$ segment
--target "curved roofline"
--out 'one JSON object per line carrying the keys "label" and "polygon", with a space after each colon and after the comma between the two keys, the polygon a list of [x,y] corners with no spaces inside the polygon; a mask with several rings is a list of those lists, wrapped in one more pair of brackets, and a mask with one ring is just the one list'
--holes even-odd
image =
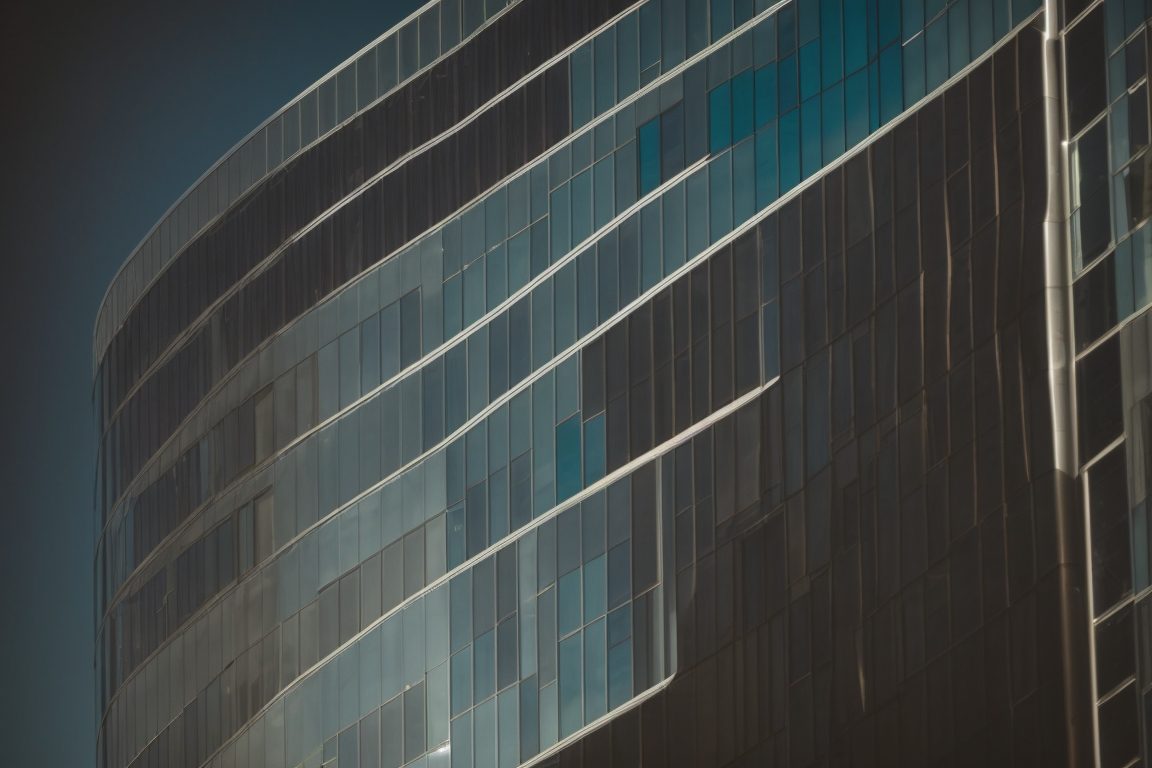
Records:
{"label": "curved roofline", "polygon": [[[93,367],[97,367],[95,344],[100,322],[112,290],[142,248],[184,200],[204,183],[206,179],[248,142],[311,92],[380,43],[387,37],[418,17],[432,6],[438,5],[442,0],[429,0],[314,81],[235,143],[227,152],[222,155],[176,199],[143,236],[122,262],[108,283],[98,307],[92,329]],[[167,268],[167,264],[153,277],[153,281]],[[463,38],[457,42],[457,47],[467,39]],[[297,154],[305,149],[303,145],[297,150]],[[360,114],[363,110],[359,109],[353,114]],[[270,175],[266,172],[260,180]],[[482,24],[473,34],[486,25]],[[444,51],[437,59],[444,57]],[[318,135],[316,141],[324,137]]]}

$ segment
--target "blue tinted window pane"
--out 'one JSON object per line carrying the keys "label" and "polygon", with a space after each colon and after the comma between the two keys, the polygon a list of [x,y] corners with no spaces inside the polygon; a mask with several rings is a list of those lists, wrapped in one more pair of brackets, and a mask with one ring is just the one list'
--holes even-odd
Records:
{"label": "blue tinted window pane", "polygon": [[778,81],[779,111],[783,113],[795,107],[798,103],[797,63],[795,56],[790,56],[780,61],[778,69]]}
{"label": "blue tinted window pane", "polygon": [[903,47],[904,91],[904,103],[909,106],[919,100],[925,94],[924,65],[924,35],[919,35]]}
{"label": "blue tinted window pane", "polygon": [[485,278],[484,261],[477,261],[468,266],[463,272],[464,294],[464,325],[468,326],[480,318],[486,312]]}
{"label": "blue tinted window pane", "polygon": [[[940,86],[949,76],[948,37],[947,17],[942,16],[925,29],[925,68],[926,90],[930,91]],[[884,75],[882,69],[882,80]]]}
{"label": "blue tinted window pane", "polygon": [[530,276],[530,245],[529,232],[525,231],[508,241],[508,290],[511,294],[528,283]]}
{"label": "blue tinted window pane", "polygon": [[586,488],[603,477],[605,470],[605,437],[604,414],[601,413],[584,423],[584,484]]}
{"label": "blue tinted window pane", "polygon": [[778,198],[778,172],[776,124],[772,123],[765,126],[758,131],[756,137],[756,196],[757,208],[760,210]]}
{"label": "blue tinted window pane", "polygon": [[569,185],[565,183],[551,193],[550,208],[550,251],[556,259],[569,251],[570,247],[569,231],[570,217],[569,207],[570,195]]}
{"label": "blue tinted window pane", "polygon": [[593,229],[599,229],[609,222],[615,213],[614,189],[615,191],[614,154],[609,154],[597,163],[593,168],[594,178],[594,216]]}
{"label": "blue tinted window pane", "polygon": [[819,92],[821,83],[820,64],[820,42],[816,40],[803,46],[800,50],[800,100],[807,100]]}
{"label": "blue tinted window pane", "polygon": [[444,283],[443,291],[444,303],[443,307],[444,317],[443,324],[446,339],[450,339],[462,330],[462,274],[456,273]]}
{"label": "blue tinted window pane", "polygon": [[571,204],[572,208],[571,221],[571,243],[579,243],[590,235],[592,231],[592,169],[587,169],[573,178],[571,182]]}
{"label": "blue tinted window pane", "polygon": [[639,132],[639,189],[640,195],[646,194],[660,185],[660,123],[658,118],[650,121],[641,126]]}
{"label": "blue tinted window pane", "polygon": [[844,67],[846,73],[851,73],[867,65],[867,35],[868,25],[866,19],[867,4],[858,2],[848,2],[843,4],[844,20]]}
{"label": "blue tinted window pane", "polygon": [[754,74],[752,70],[746,70],[732,79],[732,142],[737,143],[752,133],[754,120],[755,103],[754,88]]}
{"label": "blue tinted window pane", "polygon": [[993,19],[992,0],[969,0],[971,25],[970,36],[972,56],[979,56],[991,46],[994,39],[993,30]]}
{"label": "blue tinted window pane", "polygon": [[632,697],[632,673],[631,642],[622,642],[612,647],[608,652],[608,707],[612,709],[619,706]]}
{"label": "blue tinted window pane", "polygon": [[594,38],[595,70],[595,113],[599,115],[612,106],[616,100],[615,88],[616,72],[615,27],[610,27]]}
{"label": "blue tinted window pane", "polygon": [[777,79],[776,64],[773,62],[755,71],[755,123],[757,128],[776,118],[778,98],[777,91]]}
{"label": "blue tinted window pane", "polygon": [[485,259],[486,269],[487,309],[493,309],[505,299],[508,293],[507,282],[507,259],[505,247],[501,245],[488,254]]}
{"label": "blue tinted window pane", "polygon": [[735,225],[747,221],[756,211],[756,190],[755,186],[756,170],[754,142],[751,138],[735,146],[732,151],[733,163],[733,220]]}
{"label": "blue tinted window pane", "polygon": [[573,52],[570,59],[571,95],[572,104],[571,111],[573,129],[579,128],[588,122],[592,117],[592,102],[593,98],[592,89],[593,80],[592,75],[592,57],[591,42]]}
{"label": "blue tinted window pane", "polygon": [[560,643],[559,650],[559,660],[560,736],[565,737],[576,731],[583,725],[582,712],[582,653],[580,635],[576,634]]}
{"label": "blue tinted window pane", "polygon": [[780,118],[779,125],[779,158],[780,192],[784,193],[797,185],[800,179],[800,129],[799,110],[792,110]]}
{"label": "blue tinted window pane", "polygon": [[480,701],[491,695],[495,690],[495,630],[489,630],[476,639],[473,646],[473,682],[475,699]]}
{"label": "blue tinted window pane", "polygon": [[686,216],[687,256],[691,258],[703,251],[708,245],[708,213],[709,209],[707,171],[706,167],[688,177],[685,187],[686,202],[685,206]]}
{"label": "blue tinted window pane", "polygon": [[715,41],[732,30],[733,21],[732,12],[732,0],[711,0],[711,40]]}
{"label": "blue tinted window pane", "polygon": [[606,555],[600,555],[586,564],[583,569],[584,591],[584,602],[583,611],[585,624],[604,614],[606,609]]}
{"label": "blue tinted window pane", "polygon": [[[450,673],[451,679],[451,711],[453,716],[460,714],[472,706],[472,646],[468,645],[464,649],[452,656]],[[390,652],[386,648],[385,653]]]}
{"label": "blue tinted window pane", "polygon": [[880,53],[879,61],[880,103],[880,118],[882,122],[886,122],[897,116],[903,109],[902,98],[903,94],[902,77],[902,63],[901,50],[899,46],[891,46]]}
{"label": "blue tinted window pane", "polygon": [[732,132],[731,95],[730,83],[725,83],[709,93],[709,120],[710,152],[714,154],[719,152],[730,145]]}
{"label": "blue tinted window pane", "polygon": [[923,28],[924,20],[924,0],[902,0],[902,30],[901,39],[907,41],[916,34]]}
{"label": "blue tinted window pane", "polygon": [[900,9],[900,0],[878,0],[878,43],[880,47],[898,39],[900,31],[901,14]]}
{"label": "blue tinted window pane", "polygon": [[607,706],[607,670],[605,638],[605,621],[600,619],[586,629],[584,634],[585,713],[586,722],[590,722],[604,714]]}
{"label": "blue tinted window pane", "polygon": [[732,186],[731,153],[727,153],[712,161],[709,165],[709,190],[711,206],[710,225],[710,238],[713,243],[731,231],[732,225]]}
{"label": "blue tinted window pane", "polygon": [[953,75],[969,63],[971,59],[969,48],[969,36],[968,9],[966,0],[956,3],[949,9],[948,16],[949,38],[949,74]]}
{"label": "blue tinted window pane", "polygon": [[640,212],[641,228],[641,290],[647,290],[656,284],[662,276],[661,269],[661,248],[660,237],[661,233],[660,210],[660,201],[653,201]]}
{"label": "blue tinted window pane", "polygon": [[845,131],[844,118],[843,85],[839,83],[824,92],[822,100],[823,158],[826,163],[830,162],[841,155],[844,151]]}
{"label": "blue tinted window pane", "polygon": [[558,580],[557,589],[557,631],[561,637],[575,630],[581,626],[581,571],[577,569],[563,576]]}
{"label": "blue tinted window pane", "polygon": [[855,145],[864,139],[868,134],[869,115],[868,110],[868,86],[866,70],[861,70],[846,80],[845,95],[845,117],[846,145],[850,147]]}
{"label": "blue tinted window pane", "polygon": [[825,88],[840,80],[843,76],[843,35],[841,15],[844,3],[840,0],[821,0],[820,5],[821,48],[822,56],[821,68],[822,72],[822,82]]}
{"label": "blue tinted window pane", "polygon": [[580,423],[578,416],[573,416],[557,426],[556,431],[557,491],[557,502],[563,501],[581,490],[580,480],[581,476]]}
{"label": "blue tinted window pane", "polygon": [[447,511],[447,557],[449,570],[461,564],[466,558],[466,547],[465,512],[463,504],[458,504]]}
{"label": "blue tinted window pane", "polygon": [[635,92],[638,86],[639,73],[638,54],[638,14],[634,12],[620,21],[616,38],[617,50],[617,84],[618,98],[623,99]]}

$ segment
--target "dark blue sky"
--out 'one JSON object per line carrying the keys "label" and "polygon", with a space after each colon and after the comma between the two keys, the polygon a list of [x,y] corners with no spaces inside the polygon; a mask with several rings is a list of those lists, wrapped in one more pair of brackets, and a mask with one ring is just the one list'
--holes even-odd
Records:
{"label": "dark blue sky", "polygon": [[90,333],[101,296],[120,263],[168,206],[222,154],[276,109],[413,10],[418,0],[277,1],[176,3],[163,0],[72,4],[19,0],[16,8],[6,7],[0,34],[0,158],[0,441],[0,742],[5,766],[83,767],[93,766],[95,717],[92,687],[92,486],[95,439],[90,397]]}

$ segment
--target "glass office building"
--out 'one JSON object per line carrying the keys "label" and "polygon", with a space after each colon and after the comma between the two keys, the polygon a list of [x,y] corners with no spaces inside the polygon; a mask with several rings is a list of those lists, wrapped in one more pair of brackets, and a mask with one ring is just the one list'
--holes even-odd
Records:
{"label": "glass office building", "polygon": [[102,303],[94,332],[94,399],[99,429],[95,560],[98,768],[334,768],[570,766],[1136,765],[1148,759],[1152,734],[1152,530],[1152,188],[1145,0],[433,0],[269,119],[190,188],[124,263]]}

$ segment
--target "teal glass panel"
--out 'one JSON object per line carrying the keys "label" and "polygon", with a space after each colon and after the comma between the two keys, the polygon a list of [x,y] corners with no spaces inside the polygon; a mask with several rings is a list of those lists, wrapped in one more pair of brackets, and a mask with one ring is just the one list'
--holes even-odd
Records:
{"label": "teal glass panel", "polygon": [[683,195],[684,185],[681,183],[664,195],[662,201],[663,208],[662,225],[662,234],[664,265],[664,276],[668,275],[685,262],[684,199]]}
{"label": "teal glass panel", "polygon": [[592,169],[587,169],[571,179],[571,244],[578,244],[588,237],[592,231]]}
{"label": "teal glass panel", "polygon": [[607,712],[607,666],[605,636],[605,620],[600,619],[586,628],[584,632],[584,658],[585,722],[591,722]]}
{"label": "teal glass panel", "polygon": [[903,70],[904,104],[911,106],[925,95],[924,54],[924,44],[925,36],[921,34],[903,46]]}
{"label": "teal glass panel", "polygon": [[754,86],[755,80],[753,71],[749,69],[742,72],[733,78],[731,95],[732,101],[732,143],[738,143],[752,133],[754,126],[755,103]]}
{"label": "teal glass panel", "polygon": [[824,92],[822,98],[822,151],[825,164],[831,162],[842,154],[845,149],[845,123],[843,83],[837,83]]}
{"label": "teal glass panel", "polygon": [[490,630],[477,637],[473,645],[473,676],[474,696],[477,701],[482,701],[494,693],[496,685],[496,666],[495,657],[496,651],[495,630]]}
{"label": "teal glass panel", "polygon": [[778,35],[777,43],[778,55],[782,57],[794,52],[796,45],[796,14],[794,5],[790,3],[780,9],[776,16],[778,25],[777,29]]}
{"label": "teal glass panel", "polygon": [[886,45],[892,42],[898,42],[900,31],[901,16],[900,5],[901,0],[877,0],[877,35],[878,47],[882,49]]}
{"label": "teal glass panel", "polygon": [[778,131],[780,194],[784,193],[796,186],[800,180],[800,112],[797,108],[781,116],[778,126]]}
{"label": "teal glass panel", "polygon": [[971,12],[969,17],[971,21],[970,35],[971,55],[978,56],[990,48],[994,40],[992,0],[969,0]]}
{"label": "teal glass panel", "polygon": [[632,698],[632,670],[631,643],[626,641],[611,647],[608,652],[608,708],[616,708]]}
{"label": "teal glass panel", "polygon": [[783,113],[795,107],[798,103],[797,61],[794,55],[780,61],[778,67],[778,80],[779,112]]}
{"label": "teal glass panel", "polygon": [[691,258],[700,253],[708,246],[708,215],[709,210],[708,187],[708,168],[706,166],[686,179],[685,190],[686,202],[685,206],[686,220],[687,258]]}
{"label": "teal glass panel", "polygon": [[923,18],[929,21],[933,20],[943,10],[947,3],[947,0],[922,0],[925,6]]}
{"label": "teal glass panel", "polygon": [[881,52],[879,59],[880,103],[880,120],[885,123],[899,115],[903,108],[902,61],[900,46],[891,46]]}
{"label": "teal glass panel", "polygon": [[583,585],[584,591],[583,620],[586,624],[603,615],[606,610],[606,571],[607,555],[601,555],[586,563],[583,569]]}
{"label": "teal glass panel", "polygon": [[801,47],[799,60],[800,70],[800,101],[806,101],[819,93],[821,84],[820,61],[820,41],[815,40]]}
{"label": "teal glass panel", "polygon": [[458,272],[446,281],[443,288],[443,308],[444,318],[443,322],[445,337],[450,339],[462,330],[462,275]]}
{"label": "teal glass panel", "polygon": [[619,23],[616,39],[617,89],[619,99],[623,99],[629,96],[637,90],[639,82],[638,33],[637,28],[638,14],[634,12],[622,19]]}
{"label": "teal glass panel", "polygon": [[732,30],[733,26],[732,5],[732,0],[710,0],[711,18],[711,40],[714,42]]}
{"label": "teal glass panel", "polygon": [[640,240],[641,249],[640,260],[640,290],[645,291],[654,286],[662,277],[661,254],[662,256],[661,242],[660,201],[653,201],[640,212],[641,235]]}
{"label": "teal glass panel", "polygon": [[709,95],[709,151],[713,154],[718,153],[730,145],[732,138],[732,121],[731,90],[730,83],[725,83],[711,91]]}
{"label": "teal glass panel", "polygon": [[486,310],[485,272],[483,260],[471,263],[463,272],[464,305],[464,325],[468,326],[480,318]]}
{"label": "teal glass panel", "polygon": [[661,183],[660,174],[660,128],[659,118],[654,118],[640,127],[638,139],[639,169],[639,192],[641,196],[646,194],[656,188]]}
{"label": "teal glass panel", "polygon": [[597,324],[596,254],[595,248],[589,248],[578,256],[577,263],[578,334],[583,337],[592,331]]}
{"label": "teal glass panel", "polygon": [[866,66],[868,59],[867,31],[868,27],[866,19],[867,4],[862,2],[847,2],[843,4],[844,22],[844,72],[852,73]]}
{"label": "teal glass panel", "polygon": [[776,118],[778,105],[777,84],[777,69],[775,61],[755,70],[755,127],[759,128]]}
{"label": "teal glass panel", "polygon": [[844,73],[843,60],[843,51],[844,45],[842,23],[842,0],[820,0],[820,12],[821,64],[822,84],[825,88],[842,79]]}
{"label": "teal glass panel", "polygon": [[923,29],[924,21],[924,0],[902,0],[901,4],[902,10],[902,30],[901,39],[906,42]]}
{"label": "teal glass panel", "polygon": [[710,242],[714,243],[732,230],[732,184],[731,153],[725,153],[712,161],[709,165],[709,191],[711,207],[710,212]]}
{"label": "teal glass panel", "polygon": [[948,28],[946,16],[942,16],[925,28],[925,87],[928,92],[940,87],[947,78],[949,74],[948,41]]}
{"label": "teal glass panel", "polygon": [[588,420],[584,425],[584,487],[588,487],[603,477],[605,472],[605,416],[603,412]]}
{"label": "teal glass panel", "polygon": [[972,60],[969,45],[969,0],[957,0],[948,11],[949,49],[949,76],[955,75]]}
{"label": "teal glass panel", "polygon": [[569,185],[565,182],[551,193],[550,206],[550,225],[548,229],[550,234],[550,253],[557,257],[570,251],[570,194]]}
{"label": "teal glass panel", "polygon": [[513,293],[526,285],[530,278],[530,243],[529,232],[525,230],[508,241],[508,287],[509,293]]}
{"label": "teal glass panel", "polygon": [[861,70],[845,80],[845,122],[846,146],[852,147],[868,136],[868,94],[867,71]]}
{"label": "teal glass panel", "polygon": [[755,143],[753,139],[747,139],[734,147],[732,152],[733,174],[733,218],[736,223],[744,222],[753,216],[757,208],[756,197],[756,170]]}
{"label": "teal glass panel", "polygon": [[583,725],[582,710],[582,652],[580,635],[576,634],[562,641],[559,646],[559,713],[560,721],[559,736],[563,738],[573,733]]}
{"label": "teal glass panel", "polygon": [[822,168],[821,142],[821,101],[819,97],[814,97],[803,103],[801,109],[802,172],[803,178],[808,178]]}
{"label": "teal glass panel", "polygon": [[606,29],[593,39],[594,51],[595,86],[594,100],[595,114],[600,115],[613,106],[616,101],[615,87],[616,83],[616,30],[614,26]]}
{"label": "teal glass panel", "polygon": [[756,146],[755,150],[756,164],[756,200],[758,209],[762,209],[778,198],[777,132],[775,123],[770,123],[759,130],[756,135]]}
{"label": "teal glass panel", "polygon": [[581,490],[581,473],[580,424],[578,416],[573,416],[556,427],[556,444],[557,502],[563,501]]}
{"label": "teal glass panel", "polygon": [[593,115],[593,91],[592,50],[591,43],[586,43],[571,54],[569,65],[570,69],[571,95],[571,117],[573,130],[583,126],[590,121]]}
{"label": "teal glass panel", "polygon": [[557,632],[562,637],[581,627],[581,571],[576,569],[560,577],[557,583]]}
{"label": "teal glass panel", "polygon": [[489,253],[485,259],[486,270],[487,308],[491,310],[500,304],[508,296],[507,275],[507,256],[505,247],[502,243]]}
{"label": "teal glass panel", "polygon": [[452,716],[458,715],[472,706],[472,647],[470,643],[462,650],[452,656],[450,664],[451,690],[450,698]]}
{"label": "teal glass panel", "polygon": [[593,229],[598,230],[609,222],[615,214],[615,195],[614,154],[609,154],[593,166],[594,182],[594,214]]}
{"label": "teal glass panel", "polygon": [[447,567],[451,569],[463,563],[466,558],[466,533],[465,524],[466,518],[463,504],[458,504],[447,511]]}

